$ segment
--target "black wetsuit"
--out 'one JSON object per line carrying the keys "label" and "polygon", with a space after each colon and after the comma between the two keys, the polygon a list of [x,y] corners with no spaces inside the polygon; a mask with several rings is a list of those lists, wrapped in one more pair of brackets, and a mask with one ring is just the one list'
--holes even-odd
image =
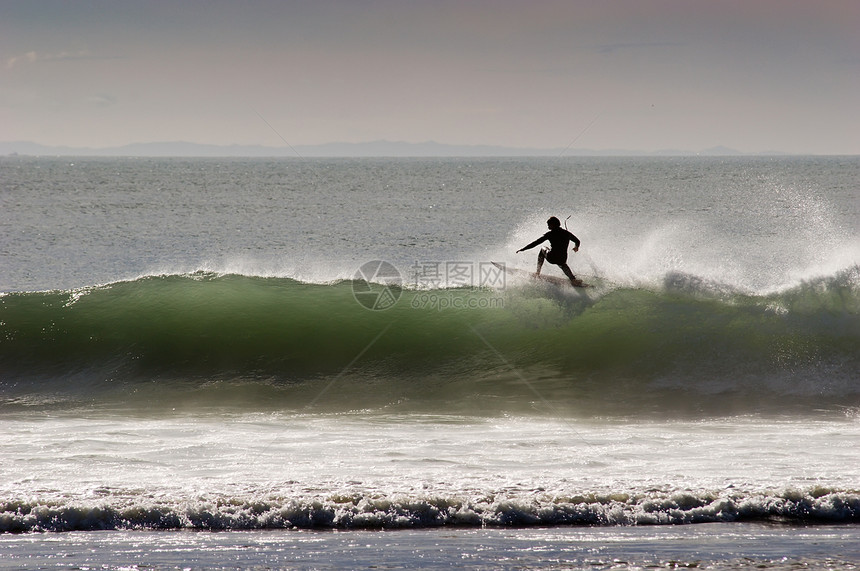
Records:
{"label": "black wetsuit", "polygon": [[572,240],[577,248],[580,246],[580,240],[568,230],[558,227],[549,231],[540,238],[533,242],[522,248],[522,250],[527,250],[532,248],[545,241],[549,241],[551,246],[550,250],[546,255],[546,260],[553,264],[560,265],[566,263],[568,255],[568,246]]}

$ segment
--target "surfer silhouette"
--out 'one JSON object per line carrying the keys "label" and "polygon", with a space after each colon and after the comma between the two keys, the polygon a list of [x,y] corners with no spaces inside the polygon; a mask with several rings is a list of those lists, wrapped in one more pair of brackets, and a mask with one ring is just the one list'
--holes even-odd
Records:
{"label": "surfer silhouette", "polygon": [[550,247],[541,249],[538,255],[537,267],[535,275],[539,276],[545,260],[559,266],[574,286],[579,285],[577,278],[572,272],[567,263],[568,247],[571,240],[575,245],[572,251],[577,252],[581,243],[579,239],[566,229],[561,228],[561,223],[557,217],[553,216],[547,220],[548,232],[533,242],[518,250],[517,253],[533,248],[545,241],[549,241]]}

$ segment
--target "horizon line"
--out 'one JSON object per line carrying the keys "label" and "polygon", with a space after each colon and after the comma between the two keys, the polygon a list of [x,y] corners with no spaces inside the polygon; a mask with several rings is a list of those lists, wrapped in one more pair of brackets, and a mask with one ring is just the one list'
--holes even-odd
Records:
{"label": "horizon line", "polygon": [[152,156],[223,157],[294,157],[298,158],[351,157],[535,157],[596,156],[858,156],[851,153],[793,153],[776,150],[750,152],[719,145],[698,150],[664,149],[649,151],[634,149],[617,149],[515,147],[502,145],[441,143],[430,140],[422,142],[380,140],[360,142],[331,142],[305,145],[271,146],[259,144],[220,144],[173,141],[140,142],[104,147],[78,147],[66,145],[47,145],[30,141],[12,141],[0,142],[0,156]]}

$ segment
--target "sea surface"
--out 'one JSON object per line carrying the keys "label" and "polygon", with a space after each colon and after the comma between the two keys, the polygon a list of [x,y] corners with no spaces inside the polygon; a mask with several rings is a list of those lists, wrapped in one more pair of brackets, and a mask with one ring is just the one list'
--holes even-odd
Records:
{"label": "sea surface", "polygon": [[[399,159],[208,159],[3,157],[0,168],[0,568],[485,568],[857,568],[860,560],[860,157],[771,157]],[[553,214],[583,241],[568,263],[589,288],[558,286],[497,268],[533,270],[538,249],[514,253],[543,234]],[[547,263],[545,275],[563,275]]]}

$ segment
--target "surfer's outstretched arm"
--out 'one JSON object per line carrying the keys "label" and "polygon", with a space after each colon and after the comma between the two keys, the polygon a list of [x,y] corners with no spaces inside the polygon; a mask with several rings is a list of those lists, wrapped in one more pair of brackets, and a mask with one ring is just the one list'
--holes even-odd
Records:
{"label": "surfer's outstretched arm", "polygon": [[517,253],[533,248],[547,239],[546,236],[543,236],[531,243],[518,250],[517,249]]}

